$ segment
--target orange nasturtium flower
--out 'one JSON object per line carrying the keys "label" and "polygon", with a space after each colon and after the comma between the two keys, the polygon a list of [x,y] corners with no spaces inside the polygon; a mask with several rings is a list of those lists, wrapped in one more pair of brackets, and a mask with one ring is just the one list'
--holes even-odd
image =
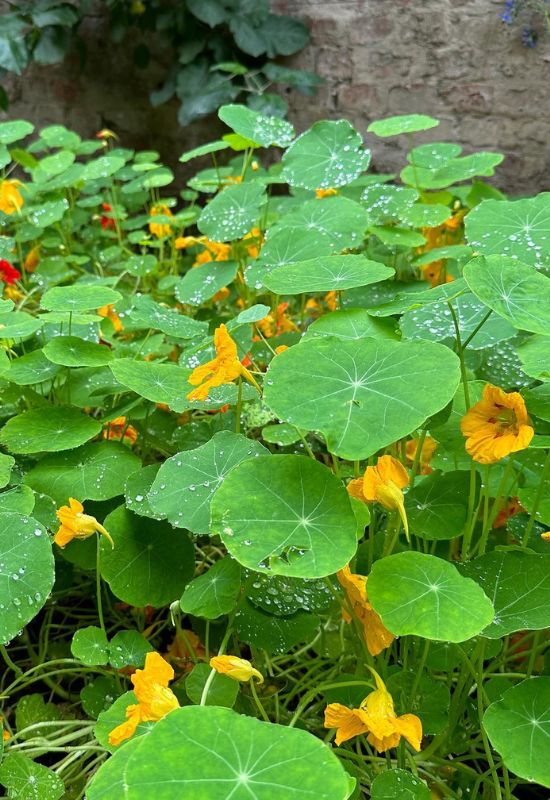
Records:
{"label": "orange nasturtium flower", "polygon": [[[348,565],[337,573],[337,579],[345,591],[350,606],[354,615],[362,625],[365,641],[370,654],[375,657],[392,644],[395,637],[384,625],[380,617],[374,610],[368,601],[367,590],[367,577],[352,573]],[[351,615],[343,608],[342,615],[347,623],[351,623]]]}
{"label": "orange nasturtium flower", "polygon": [[526,511],[521,504],[518,497],[512,497],[507,500],[506,506],[500,509],[496,517],[493,522],[492,527],[495,529],[505,527],[509,518]]}
{"label": "orange nasturtium flower", "polygon": [[[149,229],[151,233],[158,238],[163,238],[170,235],[172,232],[172,227],[168,224],[151,222],[149,224]],[[150,214],[153,217],[159,215],[167,217],[172,217],[173,215],[169,207],[163,204],[162,204],[151,207]]]}
{"label": "orange nasturtium flower", "polygon": [[108,304],[97,309],[97,314],[102,317],[108,319],[112,322],[115,332],[119,332],[123,330],[123,326],[119,316],[114,310],[114,304]]}
{"label": "orange nasturtium flower", "polygon": [[103,431],[103,438],[110,440],[127,440],[132,445],[134,445],[138,438],[138,432],[133,426],[128,424],[125,416],[120,416],[109,422],[108,422]]}
{"label": "orange nasturtium flower", "polygon": [[316,198],[321,199],[325,197],[337,195],[339,191],[335,188],[319,188],[315,190]]}
{"label": "orange nasturtium flower", "polygon": [[0,211],[8,215],[19,212],[24,204],[24,200],[18,188],[18,187],[22,185],[20,181],[16,180],[5,180],[0,183]]}
{"label": "orange nasturtium flower", "polygon": [[[423,442],[419,458],[419,473],[423,475],[431,474],[432,470],[429,463],[437,447],[438,442],[427,434]],[[406,459],[408,466],[412,467],[416,457],[419,441],[418,439],[412,439],[406,442],[405,451]]]}
{"label": "orange nasturtium flower", "polygon": [[288,332],[294,332],[299,329],[294,322],[287,316],[288,302],[282,302],[277,307],[276,315],[271,311],[267,316],[257,322],[257,326],[261,331],[265,338],[270,338],[276,335]]}
{"label": "orange nasturtium flower", "polygon": [[157,652],[149,652],[146,656],[144,670],[137,669],[131,678],[138,704],[129,705],[126,710],[126,721],[111,731],[109,735],[109,744],[116,746],[132,736],[141,722],[152,721],[158,721],[175,709],[179,708],[179,703],[174,693],[168,687],[169,682],[174,679],[174,671],[171,665]]}
{"label": "orange nasturtium flower", "polygon": [[59,546],[63,548],[74,539],[87,539],[95,533],[99,533],[105,536],[114,547],[114,543],[110,535],[103,526],[99,523],[95,517],[85,514],[83,506],[79,501],[69,497],[69,506],[63,506],[56,511],[56,515],[61,524],[54,538],[54,542]]}
{"label": "orange nasturtium flower", "polygon": [[29,273],[35,272],[40,260],[40,245],[37,245],[31,249],[27,255],[24,261],[24,270]]}
{"label": "orange nasturtium flower", "polygon": [[325,728],[337,728],[335,743],[338,745],[360,734],[368,734],[367,740],[379,752],[383,752],[398,745],[402,736],[406,739],[416,751],[420,751],[422,736],[422,723],[415,714],[396,715],[392,698],[381,678],[373,669],[369,667],[375,679],[377,688],[365,698],[358,709],[351,709],[339,703],[329,704],[325,711]]}
{"label": "orange nasturtium flower", "polygon": [[387,509],[398,511],[407,537],[409,538],[408,523],[404,506],[404,496],[402,490],[409,484],[409,476],[401,462],[389,455],[385,455],[378,458],[376,466],[368,466],[362,479],[354,479],[348,484],[347,489],[350,495],[364,502],[377,502]]}
{"label": "orange nasturtium flower", "polygon": [[207,400],[210,388],[230,383],[241,377],[248,381],[261,393],[260,388],[252,375],[241,363],[238,358],[236,344],[227,331],[225,324],[221,324],[214,332],[214,341],[216,357],[205,364],[195,368],[189,377],[189,383],[199,388],[193,390],[187,395],[187,399],[193,401],[198,400],[203,401]]}
{"label": "orange nasturtium flower", "polygon": [[221,674],[223,674],[237,681],[247,682],[253,678],[257,679],[259,684],[263,683],[264,679],[261,673],[248,661],[239,657],[230,655],[222,655],[220,656],[212,657],[209,662],[211,667]]}
{"label": "orange nasturtium flower", "polygon": [[197,255],[193,265],[195,267],[205,263],[210,263],[216,261],[226,261],[230,259],[231,255],[231,245],[226,243],[213,241],[209,240],[206,236],[194,237],[196,236],[184,236],[175,238],[175,248],[179,250],[186,249],[199,244],[205,249]]}
{"label": "orange nasturtium flower", "polygon": [[524,400],[518,392],[505,393],[501,388],[488,384],[484,388],[482,399],[467,411],[460,424],[462,433],[466,438],[466,450],[475,461],[484,464],[492,464],[513,453],[527,448],[534,434],[534,430],[530,423]]}

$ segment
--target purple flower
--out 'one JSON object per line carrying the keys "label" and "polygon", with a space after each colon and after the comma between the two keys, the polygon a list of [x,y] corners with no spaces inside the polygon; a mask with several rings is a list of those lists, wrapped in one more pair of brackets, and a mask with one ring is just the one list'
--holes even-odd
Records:
{"label": "purple flower", "polygon": [[505,9],[500,15],[501,20],[507,24],[511,24],[514,20],[515,8],[515,4],[516,0],[506,0],[505,5]]}

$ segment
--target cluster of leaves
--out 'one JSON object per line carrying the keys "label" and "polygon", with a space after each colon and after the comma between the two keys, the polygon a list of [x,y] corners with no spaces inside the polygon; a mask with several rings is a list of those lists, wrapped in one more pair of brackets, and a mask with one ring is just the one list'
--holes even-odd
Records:
{"label": "cluster of leaves", "polygon": [[[313,94],[321,80],[313,73],[281,66],[271,59],[291,55],[302,49],[310,39],[307,27],[298,19],[270,12],[268,0],[147,0],[104,0],[113,47],[112,55],[116,60],[116,47],[126,47],[131,40],[134,63],[141,69],[147,69],[153,56],[151,51],[162,51],[167,71],[161,86],[153,91],[150,98],[153,105],[160,105],[175,97],[179,100],[178,122],[183,126],[216,110],[222,104],[243,97],[251,108],[282,116],[286,114],[287,104],[281,95],[268,90],[272,87],[292,87],[305,94]],[[24,0],[0,17],[0,78],[12,72],[20,75],[31,62],[48,65],[62,62],[71,47],[77,43],[81,53],[81,60],[85,60],[86,42],[78,37],[79,25],[92,12],[97,13],[97,4],[87,0],[75,4],[58,0]],[[6,110],[9,100],[1,86],[0,106]]]}
{"label": "cluster of leaves", "polygon": [[521,27],[521,39],[524,46],[528,48],[535,48],[541,36],[549,35],[550,27],[550,3],[546,0],[504,0],[504,9],[500,14],[500,18],[508,25]]}
{"label": "cluster of leaves", "polygon": [[[12,798],[76,798],[238,797],[401,798],[522,798],[526,783],[550,787],[550,665],[544,655],[550,616],[550,554],[543,534],[550,526],[550,339],[550,195],[512,201],[483,181],[503,158],[493,151],[462,155],[460,146],[445,142],[413,146],[399,177],[368,173],[370,155],[360,134],[346,121],[321,121],[297,138],[289,122],[229,104],[218,113],[232,132],[182,156],[182,160],[223,152],[228,164],[201,169],[182,192],[159,196],[174,180],[155,152],[133,152],[109,138],[86,140],[60,126],[50,126],[29,144],[32,125],[23,121],[1,123],[0,268],[6,282],[0,312],[0,446],[0,643],[7,668],[0,684],[5,741],[0,780]],[[332,748],[321,716],[327,703],[357,709],[373,687],[372,668],[385,681],[399,715],[417,715],[425,737],[419,752],[389,743],[382,757],[364,736]],[[459,421],[480,398],[486,382],[517,392],[515,404],[526,404],[535,434],[525,447],[481,465],[466,452]],[[117,746],[108,740],[137,700],[126,680],[152,650],[164,654],[176,673],[171,689],[181,708],[142,719],[129,741]],[[212,336],[223,326],[238,348],[237,368],[260,388],[228,377],[198,400],[188,379],[215,356]],[[368,505],[351,489],[382,455],[393,457],[405,481]],[[59,525],[55,512],[72,497],[85,505],[83,536],[61,548],[51,540]],[[242,684],[209,668],[209,656],[226,651],[251,660],[265,682]],[[369,136],[411,135],[437,126],[434,118],[414,114],[371,123]],[[342,591],[345,566],[368,578],[368,603]],[[368,644],[369,625],[382,626],[387,638],[378,650]],[[283,150],[281,161],[265,168],[261,156],[267,147]],[[401,497],[409,536],[400,529],[394,497]]]}

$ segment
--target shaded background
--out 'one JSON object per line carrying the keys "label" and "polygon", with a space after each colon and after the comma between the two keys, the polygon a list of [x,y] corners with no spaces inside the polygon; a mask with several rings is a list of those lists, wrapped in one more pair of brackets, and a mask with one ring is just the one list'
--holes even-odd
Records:
{"label": "shaded background", "polygon": [[[419,136],[417,141],[450,140],[463,144],[465,153],[484,148],[502,151],[506,157],[493,182],[515,194],[550,190],[550,102],[550,40],[542,40],[535,49],[522,46],[519,28],[505,25],[498,15],[504,10],[504,0],[272,0],[273,10],[302,18],[311,30],[311,44],[286,63],[318,72],[327,81],[312,98],[291,91],[289,118],[302,131],[320,117],[347,118],[364,134],[369,121],[391,115],[416,112],[433,115],[441,120],[440,127]],[[160,150],[162,160],[173,165],[181,152],[218,136],[221,129],[216,118],[208,118],[183,129],[176,122],[177,102],[152,109],[147,96],[164,74],[162,49],[156,54],[157,62],[142,71],[132,63],[131,48],[112,44],[105,18],[100,13],[87,19],[79,31],[88,44],[88,59],[83,69],[74,53],[61,66],[29,68],[22,77],[10,76],[5,84],[11,103],[7,117],[24,117],[39,126],[59,122],[88,137],[105,125],[117,131],[123,145]],[[368,137],[376,172],[397,171],[403,166],[403,152],[409,145],[405,137],[383,141]]]}

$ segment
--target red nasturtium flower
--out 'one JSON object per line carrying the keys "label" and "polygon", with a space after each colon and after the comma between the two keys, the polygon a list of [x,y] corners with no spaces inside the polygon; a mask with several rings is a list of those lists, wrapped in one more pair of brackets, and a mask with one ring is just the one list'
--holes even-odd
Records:
{"label": "red nasturtium flower", "polygon": [[518,392],[507,393],[499,387],[487,384],[484,389],[482,399],[468,410],[461,421],[461,430],[466,439],[466,450],[474,461],[485,464],[492,464],[513,453],[527,448],[534,434],[524,400]]}
{"label": "red nasturtium flower", "polygon": [[4,259],[0,259],[0,280],[9,285],[13,285],[15,281],[21,279],[21,274],[11,263]]}
{"label": "red nasturtium flower", "polygon": [[398,745],[402,737],[406,739],[416,751],[421,751],[422,723],[416,715],[410,713],[398,717],[395,713],[393,699],[379,675],[369,667],[375,679],[377,688],[365,698],[358,709],[352,709],[338,703],[329,704],[325,711],[325,728],[336,728],[336,746],[358,735],[367,734],[367,740],[379,752],[383,752]]}
{"label": "red nasturtium flower", "polygon": [[111,205],[107,203],[102,203],[102,210],[107,213],[101,214],[100,221],[101,227],[105,230],[115,230],[116,227],[114,217],[108,216],[113,210]]}
{"label": "red nasturtium flower", "polygon": [[175,709],[179,708],[179,703],[174,693],[168,687],[169,682],[174,679],[174,671],[171,665],[156,652],[149,652],[146,656],[144,670],[137,669],[131,678],[138,704],[129,705],[126,709],[127,720],[109,733],[109,744],[116,746],[132,736],[141,722],[150,721],[158,721]]}

